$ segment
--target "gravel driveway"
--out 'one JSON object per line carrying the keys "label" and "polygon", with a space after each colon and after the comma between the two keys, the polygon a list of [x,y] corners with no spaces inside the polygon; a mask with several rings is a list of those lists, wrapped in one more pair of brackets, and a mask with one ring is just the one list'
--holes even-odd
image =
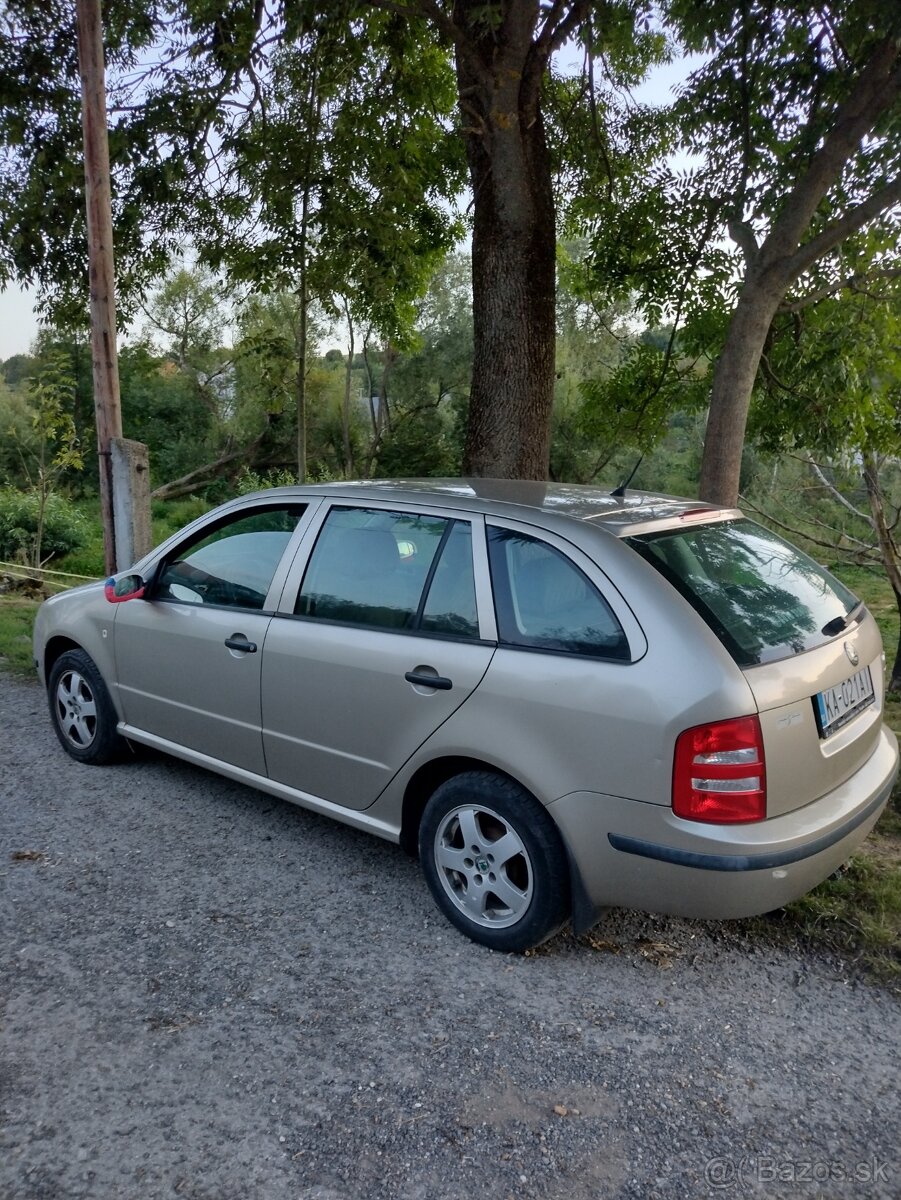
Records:
{"label": "gravel driveway", "polygon": [[187,1197],[196,1200],[454,1200],[466,1197],[641,1198],[722,1195],[898,1197],[901,1193],[898,996],[848,979],[836,963],[755,944],[736,928],[616,913],[580,943],[565,934],[525,958],[499,955],[465,941],[434,911],[417,866],[397,848],[170,759],[143,754],[121,767],[89,768],[68,761],[53,736],[39,687],[0,676],[0,894],[2,901],[0,1064],[0,1200]]}

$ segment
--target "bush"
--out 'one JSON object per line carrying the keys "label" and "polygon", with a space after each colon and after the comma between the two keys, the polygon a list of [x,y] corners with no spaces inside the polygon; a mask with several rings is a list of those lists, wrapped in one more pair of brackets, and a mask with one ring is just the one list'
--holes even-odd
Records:
{"label": "bush", "polygon": [[157,545],[192,521],[208,512],[213,507],[205,498],[193,496],[172,501],[160,500],[152,501],[151,509],[152,517],[153,544]]}
{"label": "bush", "polygon": [[[40,499],[36,492],[5,488],[0,490],[0,559],[8,561],[32,558],[37,530]],[[68,553],[82,545],[88,536],[88,527],[82,515],[63,497],[51,493],[46,502],[40,554],[43,560]]]}
{"label": "bush", "polygon": [[261,473],[255,471],[245,465],[238,476],[236,482],[236,490],[238,495],[244,495],[272,488],[295,485],[297,481],[295,472],[287,469],[274,469]]}

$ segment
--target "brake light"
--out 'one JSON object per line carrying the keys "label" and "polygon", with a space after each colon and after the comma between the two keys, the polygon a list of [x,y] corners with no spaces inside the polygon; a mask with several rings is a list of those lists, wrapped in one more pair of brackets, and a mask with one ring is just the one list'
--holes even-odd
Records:
{"label": "brake light", "polygon": [[737,823],[763,820],[766,816],[766,788],[764,750],[761,727],[757,715],[695,726],[679,735],[675,747],[672,801],[673,813],[681,818],[718,823]]}

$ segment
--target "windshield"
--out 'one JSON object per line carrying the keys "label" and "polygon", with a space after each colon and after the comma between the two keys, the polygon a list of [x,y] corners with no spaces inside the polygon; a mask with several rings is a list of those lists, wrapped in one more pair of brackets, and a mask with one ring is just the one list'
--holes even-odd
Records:
{"label": "windshield", "polygon": [[648,534],[627,539],[630,545],[660,572],[694,606],[740,666],[750,666],[787,657],[819,645],[842,632],[849,614],[860,604],[857,598],[839,581],[803,552],[754,522],[745,519]]}

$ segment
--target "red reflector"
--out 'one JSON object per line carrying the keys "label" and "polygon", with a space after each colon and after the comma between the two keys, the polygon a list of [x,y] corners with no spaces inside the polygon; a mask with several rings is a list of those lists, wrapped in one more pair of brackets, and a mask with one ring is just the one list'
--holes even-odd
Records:
{"label": "red reflector", "polygon": [[763,742],[759,719],[752,716],[697,726],[683,732],[677,739],[674,760],[672,806],[675,815],[686,819],[720,823],[737,823],[763,820],[766,816],[766,786]]}

